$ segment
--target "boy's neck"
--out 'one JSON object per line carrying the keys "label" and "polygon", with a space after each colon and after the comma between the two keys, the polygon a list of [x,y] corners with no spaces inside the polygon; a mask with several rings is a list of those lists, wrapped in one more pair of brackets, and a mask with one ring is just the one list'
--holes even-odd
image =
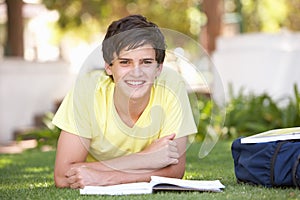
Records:
{"label": "boy's neck", "polygon": [[150,99],[150,95],[147,96],[142,99],[130,99],[124,100],[124,98],[118,98],[114,96],[114,104],[117,112],[119,116],[126,125],[132,128],[142,114],[148,104]]}

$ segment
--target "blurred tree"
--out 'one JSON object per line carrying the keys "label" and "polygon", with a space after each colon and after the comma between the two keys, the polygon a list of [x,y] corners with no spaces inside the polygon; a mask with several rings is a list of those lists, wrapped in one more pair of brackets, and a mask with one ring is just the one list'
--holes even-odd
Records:
{"label": "blurred tree", "polygon": [[[223,9],[222,10],[223,0],[171,0],[88,0],[63,0],[59,1],[55,0],[42,0],[48,9],[54,9],[58,11],[60,15],[58,22],[60,29],[64,31],[74,30],[74,28],[83,27],[84,33],[87,34],[92,27],[91,20],[95,26],[99,26],[100,31],[104,31],[109,23],[112,21],[130,14],[141,14],[145,16],[150,20],[155,22],[162,28],[174,30],[189,36],[196,40],[202,37],[201,43],[206,48],[209,53],[215,49],[215,41],[221,32],[221,28]],[[203,27],[204,31],[200,32]],[[77,35],[80,31],[76,31]]]}
{"label": "blurred tree", "polygon": [[[156,22],[160,27],[175,30],[197,39],[200,32],[201,23],[205,22],[203,21],[201,13],[199,9],[200,5],[200,0],[178,0],[174,1],[170,0],[156,0],[152,1],[148,0],[75,0],[42,0],[48,9],[59,11],[60,17],[58,23],[60,28],[65,31],[73,29],[73,28],[82,27],[88,28],[89,24],[86,22],[95,21],[100,30],[104,31],[112,21],[130,14],[141,14],[145,16],[150,20]],[[198,25],[198,29],[194,29],[196,23]],[[192,19],[196,17],[199,19]],[[197,8],[195,9],[189,9],[191,8]]]}
{"label": "blurred tree", "polygon": [[[110,22],[126,15],[138,13],[144,15],[149,19],[156,22],[160,27],[175,30],[185,34],[197,40],[200,38],[203,44],[209,52],[213,51],[215,38],[219,35],[221,23],[223,1],[230,1],[231,8],[230,11],[238,14],[241,19],[240,27],[242,32],[256,32],[263,31],[274,32],[279,30],[283,27],[296,31],[300,31],[300,0],[213,0],[148,0],[42,0],[48,9],[57,10],[60,15],[58,23],[60,30],[66,32],[68,31],[87,38],[100,31],[104,31]],[[22,0],[6,0],[7,12],[7,34],[5,48],[5,55],[23,57],[24,52],[23,37]]]}
{"label": "blurred tree", "polygon": [[[234,0],[235,5],[234,5],[236,9],[232,12],[237,12],[241,17],[241,28],[242,26],[241,32],[278,32],[281,28],[285,26],[290,29],[292,27],[291,24],[286,23],[286,20],[290,18],[291,23],[296,15],[300,17],[298,10],[300,10],[294,7],[297,3],[299,7],[300,0],[279,0],[275,1],[271,0]],[[293,17],[287,17],[291,15]]]}
{"label": "blurred tree", "polygon": [[222,24],[223,24],[222,20],[224,12],[223,4],[223,0],[204,0],[203,3],[203,10],[206,15],[207,19],[207,23],[203,31],[203,38],[201,39],[202,43],[202,44],[206,50],[210,53],[214,51],[216,47],[216,41],[217,37],[221,34],[222,28]]}
{"label": "blurred tree", "polygon": [[286,2],[287,10],[288,8],[287,18],[285,22],[284,23],[284,27],[285,25],[288,29],[296,31],[300,31],[300,0],[287,0]]}
{"label": "blurred tree", "polygon": [[7,34],[5,50],[5,56],[12,56],[23,57],[24,52],[23,35],[23,20],[22,11],[23,1],[21,0],[7,0],[5,1],[7,8]]}

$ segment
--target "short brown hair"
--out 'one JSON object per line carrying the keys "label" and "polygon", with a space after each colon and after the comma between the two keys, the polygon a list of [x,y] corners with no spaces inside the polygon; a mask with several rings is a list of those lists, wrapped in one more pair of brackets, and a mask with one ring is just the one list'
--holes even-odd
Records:
{"label": "short brown hair", "polygon": [[156,55],[156,60],[159,64],[163,63],[165,56],[165,51],[166,47],[165,40],[164,36],[160,30],[157,25],[149,21],[144,17],[140,15],[131,15],[116,21],[112,22],[108,28],[104,39],[102,45],[103,56],[106,63],[112,64],[114,58],[114,54],[119,55],[120,51],[125,48],[128,50],[137,48],[146,44],[150,44],[154,48]]}

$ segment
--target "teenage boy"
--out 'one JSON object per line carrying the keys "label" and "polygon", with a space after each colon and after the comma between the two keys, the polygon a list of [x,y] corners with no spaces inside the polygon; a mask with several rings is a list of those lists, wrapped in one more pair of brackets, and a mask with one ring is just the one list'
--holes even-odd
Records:
{"label": "teenage boy", "polygon": [[65,98],[52,122],[62,130],[58,141],[54,175],[56,187],[82,188],[87,185],[109,185],[134,182],[150,181],[150,177],[154,175],[179,178],[183,177],[185,170],[185,152],[188,135],[196,133],[196,129],[186,90],[184,81],[179,74],[168,68],[162,68],[165,56],[165,39],[158,26],[140,15],[132,15],[113,22],[109,27],[102,44],[103,57],[105,61],[105,72],[91,71],[79,77],[74,87]]}

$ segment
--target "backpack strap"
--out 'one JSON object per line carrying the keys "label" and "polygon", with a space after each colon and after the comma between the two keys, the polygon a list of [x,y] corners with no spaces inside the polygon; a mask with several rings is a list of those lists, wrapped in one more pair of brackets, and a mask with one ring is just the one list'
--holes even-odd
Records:
{"label": "backpack strap", "polygon": [[298,182],[298,178],[299,178],[297,174],[297,169],[299,165],[300,159],[300,155],[298,155],[296,160],[293,166],[292,172],[292,176],[294,185],[300,189],[300,183]]}
{"label": "backpack strap", "polygon": [[273,155],[271,161],[270,173],[270,177],[271,185],[274,186],[278,186],[275,184],[274,175],[274,170],[276,159],[281,147],[285,142],[286,144],[286,141],[282,141],[278,143]]}

